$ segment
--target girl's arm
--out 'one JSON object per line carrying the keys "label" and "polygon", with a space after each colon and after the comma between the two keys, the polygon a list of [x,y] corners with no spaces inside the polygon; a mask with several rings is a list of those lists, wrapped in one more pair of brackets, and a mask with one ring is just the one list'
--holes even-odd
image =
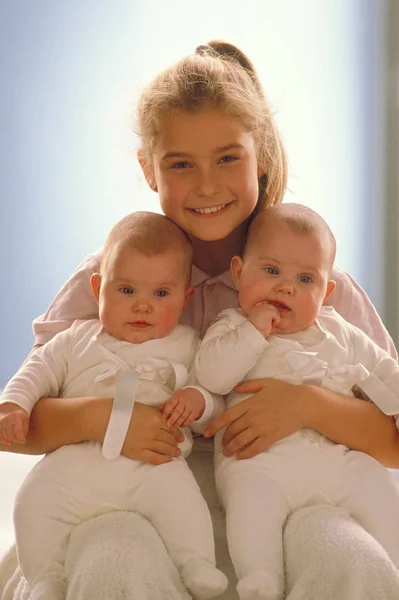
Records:
{"label": "girl's arm", "polygon": [[365,333],[380,347],[385,350],[396,360],[399,358],[393,341],[383,323],[374,306],[367,295],[357,282],[351,278],[349,274],[334,267],[332,277],[337,283],[335,290],[328,299],[327,304],[332,305],[337,312],[347,321],[357,327]]}
{"label": "girl's arm", "polygon": [[[90,440],[102,443],[104,439],[110,416],[113,402],[113,398],[104,398],[84,397],[82,398],[42,398],[35,406],[31,414],[30,428],[26,444],[20,444],[14,443],[9,446],[0,446],[0,450],[26,454],[42,454],[50,452],[64,445],[72,444]],[[130,458],[156,464],[162,464],[181,454],[176,445],[183,441],[183,434],[178,430],[172,433],[166,425],[166,421],[159,411],[136,401],[123,448],[121,453]]]}
{"label": "girl's arm", "polygon": [[236,454],[236,458],[248,458],[254,456],[276,442],[302,428],[312,428],[334,442],[368,454],[387,467],[399,469],[399,436],[393,419],[385,415],[374,405],[363,400],[346,396],[318,387],[307,385],[295,385],[275,379],[262,379],[241,384],[235,390],[244,393],[253,393],[254,395],[221,414],[206,430],[207,435],[213,435],[222,428],[227,427],[223,437],[224,453],[228,455]]}
{"label": "girl's arm", "polygon": [[89,320],[98,318],[98,304],[91,291],[90,282],[90,278],[92,274],[99,271],[102,255],[102,250],[86,257],[59,291],[45,313],[33,321],[33,329],[35,336],[35,345],[42,345],[46,343],[58,333],[69,328],[76,320]]}

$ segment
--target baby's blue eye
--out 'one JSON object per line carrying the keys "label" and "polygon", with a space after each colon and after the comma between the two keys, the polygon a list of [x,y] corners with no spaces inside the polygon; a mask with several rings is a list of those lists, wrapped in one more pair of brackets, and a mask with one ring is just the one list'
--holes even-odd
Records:
{"label": "baby's blue eye", "polygon": [[164,297],[168,295],[168,292],[165,290],[161,289],[154,292],[155,296],[160,297]]}
{"label": "baby's blue eye", "polygon": [[312,277],[308,275],[302,275],[298,278],[300,282],[304,284],[308,284],[312,282]]}
{"label": "baby's blue eye", "polygon": [[275,267],[266,267],[265,269],[266,273],[270,274],[271,275],[278,275],[279,273],[278,269]]}
{"label": "baby's blue eye", "polygon": [[133,294],[133,289],[129,287],[123,287],[119,290],[122,294],[129,295]]}

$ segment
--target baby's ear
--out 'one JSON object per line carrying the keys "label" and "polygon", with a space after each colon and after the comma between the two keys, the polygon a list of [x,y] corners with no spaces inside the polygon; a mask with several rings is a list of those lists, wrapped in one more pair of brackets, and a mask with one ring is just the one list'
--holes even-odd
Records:
{"label": "baby's ear", "polygon": [[99,300],[101,285],[101,275],[98,273],[94,273],[91,275],[90,282],[91,290],[94,297],[98,302]]}
{"label": "baby's ear", "polygon": [[336,282],[333,280],[329,280],[327,286],[327,288],[325,296],[323,302],[323,304],[327,301],[328,297],[332,294],[336,287]]}
{"label": "baby's ear", "polygon": [[239,283],[243,266],[243,261],[241,257],[239,256],[235,256],[231,259],[230,268],[231,274],[233,281],[234,284],[237,289],[239,288]]}
{"label": "baby's ear", "polygon": [[144,152],[140,148],[137,153],[137,158],[139,162],[146,180],[149,186],[154,192],[158,191],[154,173],[153,165],[148,162],[144,157]]}
{"label": "baby's ear", "polygon": [[186,306],[188,304],[192,297],[195,289],[194,286],[191,285],[187,287],[185,294],[185,299],[184,306]]}

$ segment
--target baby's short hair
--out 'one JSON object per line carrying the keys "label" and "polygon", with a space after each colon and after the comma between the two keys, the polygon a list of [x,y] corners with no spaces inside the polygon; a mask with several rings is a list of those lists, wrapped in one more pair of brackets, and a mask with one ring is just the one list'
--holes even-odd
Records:
{"label": "baby's short hair", "polygon": [[335,260],[336,248],[336,240],[330,228],[324,219],[317,213],[311,209],[303,205],[296,203],[284,203],[268,207],[254,218],[249,228],[244,251],[244,257],[248,254],[260,235],[263,234],[267,235],[266,231],[267,227],[277,225],[280,223],[287,225],[298,233],[318,235],[323,240],[327,239],[330,245],[331,269]]}
{"label": "baby's short hair", "polygon": [[119,221],[111,230],[106,239],[101,264],[101,275],[105,272],[112,257],[123,248],[127,247],[148,256],[155,256],[167,253],[177,253],[183,257],[184,275],[190,282],[193,253],[192,243],[186,233],[169,218],[161,214],[143,211],[138,211],[128,215]]}

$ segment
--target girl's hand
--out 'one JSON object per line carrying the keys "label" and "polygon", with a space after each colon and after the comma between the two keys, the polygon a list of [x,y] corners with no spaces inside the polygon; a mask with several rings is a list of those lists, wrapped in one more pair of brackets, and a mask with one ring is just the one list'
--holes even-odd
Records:
{"label": "girl's hand", "polygon": [[169,462],[175,457],[180,456],[181,452],[177,445],[184,440],[184,436],[180,430],[173,431],[167,426],[165,417],[161,414],[161,410],[136,402],[134,407],[126,437],[122,450],[122,454],[129,458],[146,462],[154,465],[158,465]]}
{"label": "girl's hand", "polygon": [[222,439],[224,456],[236,455],[237,459],[251,458],[269,447],[274,443],[294,433],[306,425],[307,419],[304,386],[290,384],[281,380],[267,378],[240,383],[234,390],[243,393],[253,393],[254,395],[224,412],[219,416],[205,429],[204,434],[207,438],[227,426]]}
{"label": "girl's hand", "polygon": [[162,413],[167,421],[167,426],[174,430],[178,429],[180,427],[187,427],[193,423],[196,420],[201,417],[205,409],[205,400],[202,394],[195,388],[186,388],[177,391],[164,403]]}
{"label": "girl's hand", "polygon": [[0,406],[0,444],[10,445],[13,442],[24,444],[25,443],[29,428],[29,417],[27,412],[19,406],[10,402],[6,402]]}

